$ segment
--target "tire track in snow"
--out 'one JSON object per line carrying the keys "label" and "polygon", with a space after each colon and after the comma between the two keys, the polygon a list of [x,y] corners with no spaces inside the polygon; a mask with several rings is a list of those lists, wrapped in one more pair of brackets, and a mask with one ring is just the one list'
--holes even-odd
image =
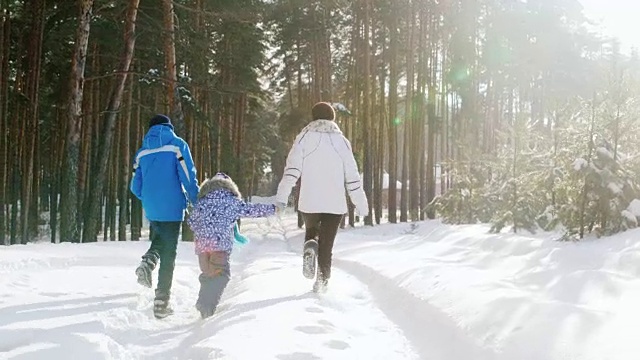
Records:
{"label": "tire track in snow", "polygon": [[335,259],[333,261],[334,266],[350,274],[367,286],[379,309],[392,321],[398,326],[422,359],[446,360],[455,359],[489,360],[499,358],[496,354],[474,343],[455,323],[439,310],[425,301],[418,298],[389,279],[381,275],[371,268],[354,261]]}

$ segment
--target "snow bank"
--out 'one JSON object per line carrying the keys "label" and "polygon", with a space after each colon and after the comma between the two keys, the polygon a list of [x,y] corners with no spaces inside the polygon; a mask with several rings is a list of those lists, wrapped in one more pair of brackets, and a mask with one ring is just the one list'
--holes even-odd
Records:
{"label": "snow bank", "polygon": [[630,212],[637,218],[640,218],[640,199],[635,199],[633,200],[632,200],[627,209]]}
{"label": "snow bank", "polygon": [[637,359],[640,352],[640,343],[636,338],[640,316],[640,230],[634,230],[608,238],[572,243],[555,242],[556,234],[536,237],[507,234],[489,235],[487,226],[447,226],[434,221],[422,223],[414,230],[407,224],[349,232],[341,237],[337,258],[358,263],[372,272],[377,272],[401,289],[440,309],[471,337],[476,344],[492,352],[490,358],[505,359],[558,360],[562,359],[601,360]]}

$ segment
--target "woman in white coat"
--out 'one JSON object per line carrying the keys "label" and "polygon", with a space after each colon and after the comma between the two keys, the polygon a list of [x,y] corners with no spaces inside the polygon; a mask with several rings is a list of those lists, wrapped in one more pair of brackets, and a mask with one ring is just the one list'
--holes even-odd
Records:
{"label": "woman in white coat", "polygon": [[276,201],[281,204],[287,204],[290,193],[297,180],[301,179],[298,209],[303,215],[305,226],[305,242],[316,238],[318,242],[318,273],[313,291],[318,291],[326,287],[331,274],[332,247],[343,216],[348,210],[345,189],[354,205],[359,215],[365,217],[369,212],[369,206],[350,143],[335,122],[335,112],[329,103],[319,102],[312,109],[312,121],[297,136],[288,155],[282,179],[278,187]]}

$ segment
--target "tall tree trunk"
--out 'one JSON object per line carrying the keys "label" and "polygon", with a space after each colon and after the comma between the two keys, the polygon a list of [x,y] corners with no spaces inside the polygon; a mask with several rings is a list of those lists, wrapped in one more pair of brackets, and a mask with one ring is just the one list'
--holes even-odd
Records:
{"label": "tall tree trunk", "polygon": [[117,115],[120,109],[128,72],[132,61],[135,43],[135,29],[139,0],[132,0],[129,4],[127,9],[126,22],[124,34],[124,49],[110,95],[108,106],[104,116],[101,139],[98,151],[98,155],[96,165],[96,170],[91,178],[91,190],[88,215],[85,219],[85,230],[83,236],[83,242],[92,242],[97,240],[98,229],[96,220],[100,211],[100,197],[103,192],[109,157],[113,141]]}
{"label": "tall tree trunk", "polygon": [[[435,181],[435,163],[437,147],[436,142],[437,121],[435,108],[436,106],[436,93],[435,86],[430,85],[428,89],[428,94],[427,113],[428,119],[427,150],[426,173],[426,196],[425,203],[430,204],[435,197],[436,182]],[[435,210],[430,206],[426,214],[428,219],[435,219]]]}
{"label": "tall tree trunk", "polygon": [[8,100],[9,54],[10,47],[11,25],[10,21],[9,10],[6,6],[5,1],[2,1],[2,36],[0,39],[0,46],[3,46],[0,50],[0,173],[0,238],[0,244],[9,245],[7,234],[8,222],[7,203],[7,184],[9,179],[8,148],[8,120],[7,108]]}
{"label": "tall tree trunk", "polygon": [[122,121],[121,134],[121,147],[122,155],[120,163],[120,171],[119,206],[119,215],[118,238],[119,241],[126,241],[126,227],[129,217],[129,187],[131,164],[130,134],[129,133],[131,125],[133,90],[133,79],[129,79],[129,87],[127,95],[125,114]]}
{"label": "tall tree trunk", "polygon": [[421,174],[424,174],[424,164],[423,160],[424,150],[424,136],[425,92],[424,92],[426,80],[425,74],[427,67],[425,64],[425,39],[426,37],[424,17],[424,9],[420,8],[418,14],[411,20],[415,22],[418,42],[417,53],[418,58],[416,76],[415,96],[411,98],[412,106],[410,117],[411,140],[409,173],[411,186],[410,189],[409,204],[411,220],[413,222],[423,219],[421,215],[420,203],[423,192],[423,184],[421,180]]}
{"label": "tall tree trunk", "polygon": [[[41,186],[42,180],[41,157],[40,128],[38,125],[39,117],[39,105],[33,105],[36,109],[32,124],[34,131],[33,137],[34,143],[32,146],[31,174],[32,182],[30,192],[31,190],[31,197],[28,221],[29,224],[26,230],[30,239],[37,238],[40,232]],[[37,86],[39,89],[39,79]],[[38,80],[40,77],[38,74]]]}
{"label": "tall tree trunk", "polygon": [[110,175],[107,181],[107,195],[110,206],[106,207],[105,211],[108,215],[109,231],[110,229],[109,238],[110,241],[116,241],[116,233],[117,203],[117,194],[119,174],[119,167],[115,166],[118,162],[120,150],[120,146],[119,142],[120,138],[119,126],[114,129],[115,137],[114,139],[115,143],[115,151],[111,152],[109,168]]}
{"label": "tall tree trunk", "polygon": [[[440,194],[444,194],[447,189],[448,189],[450,176],[451,158],[450,134],[448,102],[448,96],[446,84],[446,80],[443,76],[441,80],[440,106],[439,113],[442,119],[442,122],[440,134],[441,154],[440,159],[441,163],[440,184]],[[445,69],[446,65],[446,49],[444,49],[440,60],[440,69]]]}
{"label": "tall tree trunk", "polygon": [[80,11],[74,53],[72,61],[70,96],[68,100],[66,152],[61,193],[65,195],[61,198],[60,241],[80,242],[80,229],[77,221],[78,209],[77,179],[78,167],[80,132],[80,121],[84,81],[84,74],[88,41],[89,37],[91,12],[93,0],[79,0],[78,3]]}
{"label": "tall tree trunk", "polygon": [[[65,132],[67,123],[60,120],[66,117],[67,113],[58,109],[56,112],[56,124],[59,124],[56,128],[56,137],[52,144],[56,144],[56,156],[53,164],[54,170],[52,174],[53,182],[50,196],[51,210],[50,215],[51,213],[51,241],[55,243],[59,242],[59,239],[55,240],[58,233],[58,212],[60,201],[60,195],[61,181],[63,173],[60,169],[64,168],[63,167],[66,144],[66,139]],[[63,99],[59,102],[64,103],[66,99]]]}
{"label": "tall tree trunk", "polygon": [[363,171],[363,183],[366,196],[369,200],[368,204],[369,208],[369,215],[364,220],[365,225],[373,225],[372,201],[372,186],[373,166],[371,136],[371,131],[372,124],[371,117],[370,98],[371,94],[370,89],[370,21],[371,5],[369,0],[364,0],[365,4],[364,17],[364,67],[365,73],[364,77],[363,102],[363,112],[364,144],[362,148],[364,152]]}
{"label": "tall tree trunk", "polygon": [[[374,185],[375,191],[374,197],[375,209],[375,220],[376,224],[380,224],[383,214],[383,180],[384,182],[385,138],[386,119],[385,112],[385,102],[386,66],[381,66],[378,73],[379,81],[379,104],[377,108],[377,112],[379,119],[376,121],[377,125],[376,168],[375,181]],[[384,56],[388,54],[388,48],[386,45],[386,32],[381,30],[380,40],[382,49],[382,53],[381,57],[384,61]],[[372,92],[377,92],[375,87]]]}
{"label": "tall tree trunk", "polygon": [[389,166],[388,170],[389,174],[388,189],[388,202],[389,222],[393,223],[397,223],[397,160],[398,156],[397,141],[398,133],[397,128],[399,123],[397,118],[398,86],[398,48],[397,44],[398,40],[398,30],[397,15],[392,12],[389,26],[390,34],[390,39],[389,43],[390,49],[390,57],[389,102],[389,129],[388,133],[389,141]]}
{"label": "tall tree trunk", "polygon": [[[406,57],[407,75],[407,83],[405,101],[405,110],[403,132],[402,172],[402,184],[400,204],[401,210],[400,222],[407,222],[408,218],[408,195],[407,182],[409,174],[409,160],[411,148],[411,140],[413,105],[414,67],[414,57],[415,19],[413,6],[413,2],[410,7],[407,19],[411,19],[408,23],[409,28],[409,44]],[[412,183],[408,186],[412,189],[420,184]]]}
{"label": "tall tree trunk", "polygon": [[[439,61],[438,54],[437,39],[431,39],[429,44],[430,48],[430,53],[429,62],[430,66],[427,91],[427,115],[426,170],[425,197],[422,198],[421,208],[427,212],[425,214],[428,219],[435,219],[435,211],[433,207],[427,205],[431,203],[435,197],[436,183],[435,164],[436,166],[436,155],[438,150],[437,143],[437,130],[438,122],[436,116],[437,97],[436,90],[437,74]],[[428,18],[429,33],[435,33],[438,29],[436,20],[438,15],[429,13]],[[442,170],[442,160],[439,168]]]}
{"label": "tall tree trunk", "polygon": [[[82,173],[85,177],[79,179],[79,188],[84,190],[84,197],[79,200],[83,203],[81,209],[83,215],[88,214],[90,203],[91,187],[93,183],[89,180],[94,176],[95,169],[95,165],[98,161],[98,154],[100,139],[102,138],[101,115],[103,111],[104,103],[104,92],[100,90],[109,83],[109,79],[96,79],[91,82],[90,92],[92,101],[90,102],[91,110],[90,115],[83,116],[83,124],[86,124],[86,131],[88,139],[92,139],[82,148],[80,168],[84,170]],[[97,55],[94,61],[93,73],[99,73],[103,72],[102,67],[103,62]],[[104,219],[105,211],[99,211],[96,221],[100,228]],[[82,224],[84,223],[84,217],[82,216],[77,220]]]}
{"label": "tall tree trunk", "polygon": [[[10,126],[8,130],[8,138],[12,140],[12,146],[8,148],[9,151],[8,178],[10,213],[9,225],[10,239],[10,244],[15,244],[19,243],[19,218],[18,214],[20,193],[20,177],[22,169],[20,159],[22,159],[22,150],[26,131],[24,121],[26,117],[24,102],[20,101],[11,101],[7,110],[7,115],[15,126]],[[17,95],[26,92],[26,84],[25,66],[14,66],[15,76],[13,84],[13,91],[7,95],[11,97],[11,100],[15,100]],[[17,43],[18,46],[16,54],[23,54],[24,48],[28,42],[24,40],[25,33],[19,31]],[[24,12],[29,13],[25,8]]]}
{"label": "tall tree trunk", "polygon": [[300,41],[300,35],[298,32],[296,39],[296,43],[295,45],[297,57],[297,63],[296,61],[297,69],[297,107],[302,108],[306,105],[306,101],[303,95],[303,83],[302,79],[303,75],[302,66],[302,53]]}
{"label": "tall tree trunk", "polygon": [[[177,79],[176,57],[175,48],[175,33],[173,0],[162,0],[164,31],[164,46],[165,66],[167,82],[167,87],[165,95],[170,115],[173,121],[176,131],[179,136],[186,136],[186,129],[181,104],[177,95],[176,85]],[[140,0],[133,0],[137,4]]]}
{"label": "tall tree trunk", "polygon": [[[353,109],[353,120],[348,122],[345,127],[346,135],[352,142],[353,147],[356,148],[355,143],[357,139],[354,129],[356,120],[359,116],[358,101],[359,83],[358,81],[360,77],[358,73],[358,69],[359,61],[356,55],[360,53],[359,45],[360,43],[360,14],[356,11],[354,11],[354,15],[353,24],[351,32],[351,47],[350,51],[351,63],[348,70],[347,97],[347,107]],[[355,223],[355,207],[347,198],[348,208],[348,222],[351,227],[354,227]],[[301,82],[299,74],[298,82]],[[348,199],[348,193],[344,194]]]}
{"label": "tall tree trunk", "polygon": [[312,81],[313,87],[313,103],[318,102],[322,100],[322,75],[320,47],[320,37],[319,32],[322,30],[319,24],[320,21],[317,18],[319,11],[312,11],[312,22],[313,26],[311,44],[312,67],[313,71],[313,77]]}
{"label": "tall tree trunk", "polygon": [[30,212],[32,205],[32,196],[35,195],[37,200],[37,194],[32,194],[34,181],[37,174],[34,170],[34,166],[36,153],[36,139],[38,132],[39,90],[41,67],[42,37],[43,37],[45,0],[34,0],[31,4],[32,8],[31,11],[31,30],[27,55],[28,72],[26,88],[26,97],[30,100],[26,110],[27,117],[25,118],[26,130],[23,157],[22,192],[20,207],[21,213],[21,237],[22,243],[26,243],[30,239],[29,228]]}
{"label": "tall tree trunk", "polygon": [[0,245],[4,245],[6,240],[5,235],[6,231],[5,212],[5,207],[6,175],[8,172],[6,161],[6,147],[7,141],[4,108],[4,103],[7,101],[4,93],[4,85],[7,80],[8,74],[3,71],[4,59],[8,52],[4,47],[5,43],[4,39],[9,36],[6,25],[10,22],[7,15],[8,10],[4,0],[0,4],[0,46],[2,46],[0,49]]}
{"label": "tall tree trunk", "polygon": [[[94,79],[86,82],[85,87],[85,94],[83,100],[83,115],[80,122],[81,132],[81,140],[78,170],[78,207],[83,215],[86,211],[88,202],[87,189],[88,185],[87,180],[91,175],[90,163],[92,159],[92,151],[95,146],[93,146],[94,126],[98,121],[99,116],[100,92],[100,79]],[[89,70],[85,68],[85,72],[99,74],[99,54],[97,44],[93,45],[93,54]],[[83,216],[79,216],[80,224]]]}
{"label": "tall tree trunk", "polygon": [[[130,192],[128,192],[131,203],[131,241],[137,241],[141,238],[142,222],[142,210],[141,201]],[[134,129],[133,134],[134,144],[133,148],[138,149],[141,141],[141,128],[140,124],[141,118],[141,102],[142,98],[141,91],[141,87],[138,83],[135,87],[136,101],[136,110],[134,116]],[[133,160],[127,165],[132,166]]]}
{"label": "tall tree trunk", "polygon": [[[511,213],[513,225],[513,232],[517,234],[518,226],[518,195],[517,176],[518,170],[517,163],[518,165],[519,145],[520,129],[519,128],[521,120],[522,112],[520,111],[513,119],[514,123],[512,128],[513,134],[513,147],[512,170],[512,177],[513,195],[511,207]],[[523,104],[520,100],[518,104]]]}
{"label": "tall tree trunk", "polygon": [[[100,206],[103,210],[104,216],[104,221],[102,227],[103,242],[109,241],[109,231],[111,223],[112,210],[114,206],[112,202],[111,191],[111,185],[113,177],[113,170],[112,166],[113,162],[113,153],[109,157],[106,176],[105,177],[105,182],[103,194],[99,195]],[[85,242],[90,242],[90,240],[82,240]],[[95,231],[97,235],[100,231]],[[91,199],[91,196],[88,197]]]}

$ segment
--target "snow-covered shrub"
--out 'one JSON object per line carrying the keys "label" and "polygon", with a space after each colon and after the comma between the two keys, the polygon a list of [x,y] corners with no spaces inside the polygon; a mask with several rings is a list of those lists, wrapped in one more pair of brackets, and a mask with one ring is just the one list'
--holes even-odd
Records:
{"label": "snow-covered shrub", "polygon": [[614,156],[611,150],[605,146],[596,147],[591,158],[586,160],[586,164],[581,160],[573,163],[581,165],[572,167],[575,172],[572,178],[580,189],[579,201],[568,210],[564,222],[570,232],[579,232],[581,225],[600,236],[613,234],[637,226],[637,221],[632,221],[628,208],[637,195],[637,188],[636,179],[629,174],[618,160]]}
{"label": "snow-covered shrub", "polygon": [[455,170],[452,171],[453,181],[454,186],[443,194],[434,198],[429,207],[435,210],[438,215],[445,223],[458,224],[469,224],[489,222],[495,212],[495,197],[487,193],[487,188],[486,184],[489,173],[485,162],[479,164],[475,164],[465,171]]}

